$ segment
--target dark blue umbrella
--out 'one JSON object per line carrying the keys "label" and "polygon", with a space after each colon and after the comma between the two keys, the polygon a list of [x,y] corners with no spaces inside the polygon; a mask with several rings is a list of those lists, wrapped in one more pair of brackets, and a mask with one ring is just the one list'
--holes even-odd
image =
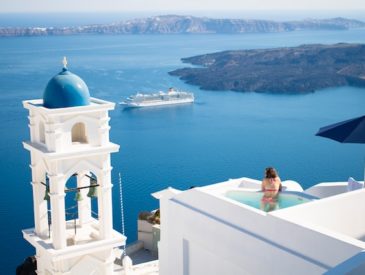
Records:
{"label": "dark blue umbrella", "polygon": [[365,144],[365,115],[360,117],[359,117],[340,122],[327,126],[320,128],[316,135],[317,136],[325,137],[331,139],[335,140],[342,143],[360,143]]}
{"label": "dark blue umbrella", "polygon": [[[365,144],[365,116],[359,117],[340,122],[320,128],[316,135],[317,136],[325,137],[343,143],[360,143]],[[364,176],[365,178],[365,171]]]}

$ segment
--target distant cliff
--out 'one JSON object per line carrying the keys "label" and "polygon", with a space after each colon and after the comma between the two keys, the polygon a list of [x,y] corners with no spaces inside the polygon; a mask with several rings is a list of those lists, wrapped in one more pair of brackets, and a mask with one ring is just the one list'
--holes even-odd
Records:
{"label": "distant cliff", "polygon": [[279,22],[266,20],[221,19],[204,18],[189,16],[165,15],[146,18],[136,19],[124,21],[118,23],[98,25],[74,26],[58,28],[56,27],[39,27],[17,28],[10,27],[8,28],[0,27],[0,36],[36,36],[59,35],[94,34],[195,34],[218,33],[250,33],[273,32],[284,32],[300,30],[346,30],[352,28],[365,28],[365,23],[360,21],[342,18],[322,19],[310,19],[298,21]]}
{"label": "distant cliff", "polygon": [[365,86],[365,45],[340,43],[332,45],[303,45],[298,47],[284,48],[228,51],[202,55],[188,58],[182,58],[183,62],[204,66],[197,68],[183,68],[170,72],[171,75],[178,76],[187,83],[197,85],[206,90],[229,90],[251,92],[294,93],[305,93],[324,88],[348,85]]}

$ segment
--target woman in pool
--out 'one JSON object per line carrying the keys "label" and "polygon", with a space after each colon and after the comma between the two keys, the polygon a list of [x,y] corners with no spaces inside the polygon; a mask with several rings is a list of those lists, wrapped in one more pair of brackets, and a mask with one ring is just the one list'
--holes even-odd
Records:
{"label": "woman in pool", "polygon": [[261,200],[261,209],[267,212],[270,211],[275,210],[277,206],[277,200],[278,194],[281,190],[281,181],[276,170],[271,167],[269,167],[265,169],[265,174],[263,180],[262,179],[261,189],[263,193],[263,196]]}

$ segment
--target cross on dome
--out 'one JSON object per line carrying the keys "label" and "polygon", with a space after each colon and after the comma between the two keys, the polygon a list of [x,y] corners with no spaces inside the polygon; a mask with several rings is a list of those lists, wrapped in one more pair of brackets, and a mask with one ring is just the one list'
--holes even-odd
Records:
{"label": "cross on dome", "polygon": [[62,61],[64,69],[65,68],[67,68],[67,64],[68,64],[66,56],[64,56]]}

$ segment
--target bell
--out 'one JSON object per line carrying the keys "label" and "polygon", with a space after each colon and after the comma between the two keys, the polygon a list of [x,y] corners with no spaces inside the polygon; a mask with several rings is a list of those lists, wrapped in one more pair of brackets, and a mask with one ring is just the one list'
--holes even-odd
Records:
{"label": "bell", "polygon": [[83,199],[80,191],[78,190],[75,197],[75,201],[82,201]]}
{"label": "bell", "polygon": [[50,200],[49,191],[50,193],[49,187],[47,184],[46,189],[44,197],[44,201],[45,200],[49,201]]}
{"label": "bell", "polygon": [[90,178],[90,185],[93,186],[97,185],[97,179],[93,178]]}
{"label": "bell", "polygon": [[97,188],[96,184],[91,184],[89,188],[89,191],[87,195],[90,198],[96,198],[97,196]]}

